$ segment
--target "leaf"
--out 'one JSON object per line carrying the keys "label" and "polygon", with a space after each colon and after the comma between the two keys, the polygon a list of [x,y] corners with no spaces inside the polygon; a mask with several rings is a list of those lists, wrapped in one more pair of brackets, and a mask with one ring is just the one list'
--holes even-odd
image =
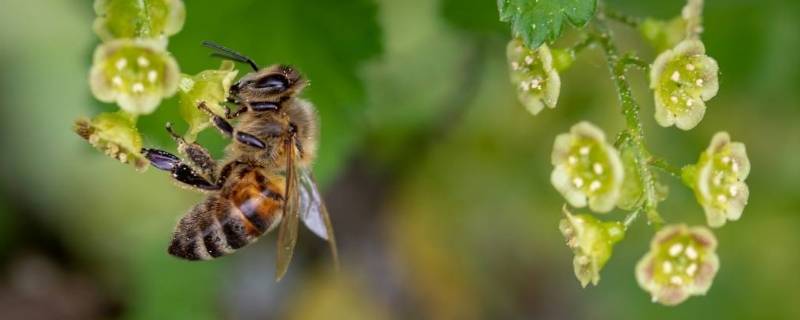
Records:
{"label": "leaf", "polygon": [[594,15],[596,8],[596,0],[498,0],[498,8],[501,21],[510,22],[514,36],[521,37],[529,48],[537,48],[544,42],[553,42],[559,38],[562,32],[564,23],[568,22],[575,27],[583,27]]}

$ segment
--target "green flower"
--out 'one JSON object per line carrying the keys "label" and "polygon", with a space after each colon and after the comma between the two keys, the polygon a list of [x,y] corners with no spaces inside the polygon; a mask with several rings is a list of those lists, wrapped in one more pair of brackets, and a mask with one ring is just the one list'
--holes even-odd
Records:
{"label": "green flower", "polygon": [[722,227],[728,219],[734,221],[739,219],[748,201],[749,189],[744,181],[749,174],[750,164],[744,144],[739,142],[731,142],[728,132],[719,132],[713,136],[710,146],[701,154],[697,164],[685,167],[683,171],[683,180],[693,189],[698,202],[703,206],[706,216],[708,225],[712,227]]}
{"label": "green flower", "polygon": [[147,168],[148,161],[141,155],[140,151],[142,147],[142,139],[136,127],[133,116],[122,111],[118,111],[113,113],[102,113],[90,120],[85,118],[79,119],[75,122],[74,131],[83,138],[87,140],[92,146],[123,163],[131,163],[136,169],[141,171]]}
{"label": "green flower", "polygon": [[97,17],[94,22],[93,28],[96,34],[104,41],[123,38],[139,38],[158,39],[161,43],[166,43],[166,38],[180,31],[185,21],[185,8],[182,0],[95,0],[94,7]]}
{"label": "green flower", "polygon": [[590,283],[596,286],[600,279],[599,273],[612,254],[613,245],[623,239],[625,227],[619,221],[603,222],[588,214],[573,215],[564,207],[566,217],[560,221],[559,228],[566,240],[567,245],[574,251],[575,256],[573,260],[575,275],[584,288]]}
{"label": "green flower", "polygon": [[696,227],[690,228],[685,225],[673,225],[665,227],[656,234],[651,243],[650,250],[636,265],[636,277],[640,286],[651,294],[653,302],[657,302],[665,305],[678,305],[692,295],[704,295],[709,289],[715,275],[719,268],[719,261],[716,252],[717,242],[711,231],[703,227]]}
{"label": "green flower", "polygon": [[172,96],[176,92],[178,85],[179,72],[177,64],[173,57],[156,42],[152,40],[138,40],[122,39],[108,42],[98,46],[94,54],[93,64],[90,71],[89,81],[92,92],[97,99],[104,102],[117,102],[122,109],[134,115],[148,114],[154,111],[164,97]]}
{"label": "green flower", "polygon": [[545,106],[549,108],[555,108],[560,93],[560,78],[553,64],[553,57],[550,50],[546,44],[542,44],[538,49],[532,50],[526,47],[520,39],[512,39],[507,46],[507,57],[509,62],[511,82],[516,86],[518,98],[531,114],[537,115]]}
{"label": "green flower", "polygon": [[685,38],[686,30],[686,20],[679,16],[668,20],[661,20],[648,17],[639,25],[639,30],[641,34],[658,52],[662,52],[671,48],[672,48]]}
{"label": "green flower", "polygon": [[674,125],[681,129],[686,130],[694,128],[702,119],[706,109],[705,102],[715,96],[718,90],[718,65],[714,59],[706,55],[703,43],[698,40],[685,40],[672,49],[662,53],[656,58],[650,73],[650,88],[654,90],[655,102],[655,117],[660,126],[667,127]]}
{"label": "green flower", "polygon": [[179,86],[179,95],[180,99],[179,110],[182,117],[190,126],[187,135],[188,140],[194,140],[197,134],[206,128],[210,125],[209,116],[206,112],[198,109],[199,103],[205,103],[206,106],[215,113],[221,115],[225,113],[225,109],[223,105],[227,98],[228,91],[238,71],[234,69],[234,64],[230,61],[224,60],[219,70],[206,70],[201,72],[194,76],[182,74]]}
{"label": "green flower", "polygon": [[581,208],[586,206],[587,202],[590,209],[597,212],[607,212],[613,209],[619,197],[624,177],[624,172],[620,158],[616,149],[605,141],[605,135],[600,129],[588,122],[582,122],[573,126],[569,133],[565,133],[556,137],[551,161],[554,167],[551,177],[551,183],[564,197],[570,205]]}

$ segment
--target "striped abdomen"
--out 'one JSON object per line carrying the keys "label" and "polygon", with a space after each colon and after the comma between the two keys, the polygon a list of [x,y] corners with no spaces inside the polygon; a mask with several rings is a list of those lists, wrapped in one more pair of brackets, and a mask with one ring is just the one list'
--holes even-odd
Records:
{"label": "striped abdomen", "polygon": [[190,260],[206,260],[232,253],[237,249],[255,241],[259,236],[273,229],[281,220],[284,200],[283,181],[270,181],[258,170],[244,172],[230,189],[210,196],[190,210],[179,222],[174,232],[173,238],[168,250],[171,255]]}

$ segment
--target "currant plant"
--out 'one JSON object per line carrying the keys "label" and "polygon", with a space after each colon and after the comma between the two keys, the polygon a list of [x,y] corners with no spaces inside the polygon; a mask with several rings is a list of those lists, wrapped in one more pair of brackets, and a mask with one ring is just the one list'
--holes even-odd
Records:
{"label": "currant plant", "polygon": [[[642,216],[657,230],[651,242],[650,248],[634,269],[639,286],[651,294],[652,301],[667,305],[678,305],[692,295],[703,295],[709,290],[720,264],[716,254],[717,240],[709,228],[702,226],[690,227],[682,223],[666,224],[658,210],[659,203],[667,198],[666,187],[659,182],[665,176],[679,179],[692,190],[705,213],[707,226],[720,228],[729,220],[739,220],[747,203],[749,190],[745,183],[750,167],[744,143],[732,142],[728,133],[720,132],[714,135],[708,148],[700,154],[698,162],[680,168],[655,155],[646,145],[639,104],[633,97],[626,73],[631,67],[647,73],[654,100],[656,122],[661,126],[689,130],[697,126],[706,114],[707,102],[718,93],[718,62],[708,55],[701,39],[703,0],[688,0],[680,15],[668,20],[633,17],[614,10],[598,0],[498,0],[499,19],[510,24],[513,38],[507,48],[510,78],[521,104],[534,115],[557,105],[561,82],[559,73],[569,68],[579,52],[587,48],[599,48],[603,52],[617,92],[625,127],[611,143],[602,129],[586,121],[573,125],[569,132],[557,136],[553,146],[551,183],[566,201],[559,228],[574,253],[574,272],[582,286],[599,284],[601,270],[612,254],[614,245],[623,239],[626,229]],[[617,46],[610,26],[612,22],[635,29],[658,53],[651,64],[632,52],[622,54]],[[559,48],[561,34],[568,24],[581,36],[577,43]],[[604,221],[595,216],[608,213],[616,208],[627,212],[623,219]],[[571,214],[566,204],[578,209],[588,208],[591,213]]]}
{"label": "currant plant", "polygon": [[194,141],[198,133],[209,126],[209,116],[198,110],[197,105],[202,102],[219,114],[225,113],[221,102],[227,99],[227,89],[237,74],[232,62],[225,60],[219,70],[207,70],[193,76],[180,73],[178,63],[167,50],[168,38],[181,30],[185,20],[185,8],[182,0],[95,0],[94,8],[97,15],[93,27],[95,33],[102,41],[95,50],[93,61],[89,74],[89,86],[95,98],[103,102],[116,103],[120,110],[98,114],[93,119],[83,118],[76,120],[73,130],[96,148],[123,163],[130,163],[140,172],[148,167],[147,161],[140,153],[142,146],[142,138],[136,125],[138,117],[153,113],[164,99],[179,93],[181,115],[190,126],[185,136],[187,140]]}

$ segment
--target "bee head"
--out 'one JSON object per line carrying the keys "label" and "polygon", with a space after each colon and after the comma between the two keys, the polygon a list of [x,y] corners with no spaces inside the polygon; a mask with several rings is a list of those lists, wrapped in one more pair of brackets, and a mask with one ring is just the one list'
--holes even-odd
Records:
{"label": "bee head", "polygon": [[298,93],[305,87],[306,83],[299,72],[292,67],[287,65],[274,65],[266,68],[260,69],[254,60],[233,50],[210,41],[204,41],[203,45],[213,50],[212,55],[243,63],[247,63],[254,71],[246,75],[229,88],[229,96],[228,100],[233,102],[246,101],[253,101],[274,100],[278,98]]}
{"label": "bee head", "polygon": [[274,65],[262,69],[256,72],[249,73],[231,86],[229,91],[230,97],[236,101],[274,101],[278,98],[299,93],[305,87],[306,82],[298,71],[292,67],[287,65]]}

